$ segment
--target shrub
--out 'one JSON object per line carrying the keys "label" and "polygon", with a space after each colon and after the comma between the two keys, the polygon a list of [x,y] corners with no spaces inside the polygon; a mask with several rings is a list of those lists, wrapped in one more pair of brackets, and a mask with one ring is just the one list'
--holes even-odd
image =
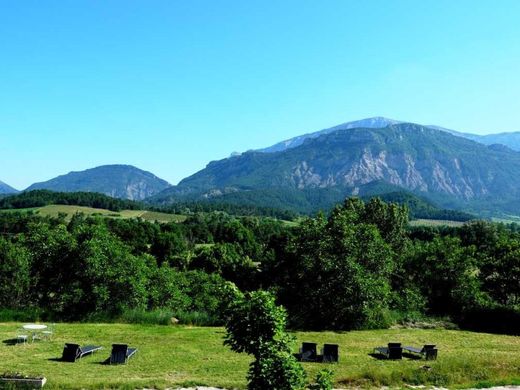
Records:
{"label": "shrub", "polygon": [[315,384],[311,384],[309,387],[309,390],[332,390],[334,373],[332,370],[328,369],[324,369],[319,371],[316,377]]}
{"label": "shrub", "polygon": [[259,358],[252,363],[247,377],[249,390],[263,390],[267,389],[290,390],[303,389],[305,385],[305,373],[302,367],[296,360],[291,353],[284,350],[278,350],[276,345],[272,344],[263,351]]}

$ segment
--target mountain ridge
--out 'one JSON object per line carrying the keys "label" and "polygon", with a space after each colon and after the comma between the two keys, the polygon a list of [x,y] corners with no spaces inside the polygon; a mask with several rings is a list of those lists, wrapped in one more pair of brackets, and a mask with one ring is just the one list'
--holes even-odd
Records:
{"label": "mountain ridge", "polygon": [[13,194],[19,192],[19,191],[5,183],[5,182],[0,181],[0,194]]}
{"label": "mountain ridge", "polygon": [[[257,149],[255,151],[270,153],[286,150],[301,145],[307,139],[312,138],[316,138],[322,135],[329,134],[338,130],[348,130],[356,128],[384,128],[391,125],[410,123],[415,124],[417,123],[392,119],[378,116],[343,123],[329,128],[328,128],[294,137],[277,143],[269,147]],[[480,135],[471,133],[458,131],[435,125],[428,125],[416,124],[421,126],[437,130],[448,132],[454,135],[472,140],[486,145],[497,144],[502,144],[509,147],[514,150],[520,151],[520,132],[503,132],[495,134]]]}

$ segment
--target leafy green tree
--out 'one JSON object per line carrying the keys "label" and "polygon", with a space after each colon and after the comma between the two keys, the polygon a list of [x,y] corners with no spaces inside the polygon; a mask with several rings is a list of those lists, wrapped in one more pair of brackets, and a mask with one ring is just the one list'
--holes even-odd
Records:
{"label": "leafy green tree", "polygon": [[30,303],[28,300],[29,296],[30,278],[30,256],[27,250],[23,247],[12,243],[0,237],[0,307],[22,308]]}
{"label": "leafy green tree", "polygon": [[287,315],[284,308],[276,305],[274,296],[268,292],[262,291],[257,291],[238,296],[230,305],[226,325],[227,335],[226,333],[224,344],[229,346],[235,352],[244,352],[258,358],[261,354],[265,344],[280,343],[280,347],[284,347],[286,342],[286,337],[285,330]]}
{"label": "leafy green tree", "polygon": [[474,246],[465,247],[461,245],[460,239],[452,237],[436,237],[430,242],[416,242],[405,262],[405,273],[414,281],[428,301],[427,306],[432,313],[443,315],[460,313],[463,309],[478,305],[485,304],[487,296],[481,292],[481,288],[478,276],[479,270]]}
{"label": "leafy green tree", "polygon": [[479,278],[482,282],[482,289],[488,293],[497,303],[507,306],[520,308],[520,240],[511,238],[505,240],[501,240],[494,249],[495,255],[486,259],[480,268]]}
{"label": "leafy green tree", "polygon": [[248,389],[253,390],[270,389],[285,390],[302,389],[305,384],[305,373],[292,354],[290,346],[291,338],[285,330],[287,316],[284,308],[276,305],[274,295],[264,291],[256,291],[242,295],[238,295],[227,310],[226,333],[224,344],[230,346],[234,352],[246,352],[254,357],[255,361],[251,363],[248,378]]}
{"label": "leafy green tree", "polygon": [[187,268],[187,258],[188,244],[179,228],[167,228],[169,230],[158,233],[153,239],[151,246],[151,252],[156,258],[159,265],[167,261],[169,264],[177,266],[182,269]]}
{"label": "leafy green tree", "polygon": [[152,269],[149,276],[147,289],[149,296],[148,308],[152,309],[165,308],[169,308],[181,311],[188,311],[192,303],[192,300],[183,287],[189,284],[183,272],[180,272],[170,267],[165,262],[162,266]]}
{"label": "leafy green tree", "polygon": [[[78,265],[77,278],[81,284],[81,295],[74,297],[74,301],[80,299],[81,305],[89,312],[96,312],[119,313],[125,308],[145,308],[147,300],[147,281],[151,259],[143,256],[135,256],[131,254],[128,248],[124,245],[103,226],[91,226],[84,229],[78,237],[77,261]],[[77,308],[77,302],[72,302],[73,306]]]}
{"label": "leafy green tree", "polygon": [[192,300],[190,307],[188,309],[189,311],[204,312],[213,317],[218,318],[223,317],[222,304],[226,302],[227,296],[226,287],[228,284],[219,274],[210,274],[200,271],[188,271],[183,273],[187,284],[183,286],[183,290]]}
{"label": "leafy green tree", "polygon": [[255,285],[255,277],[257,273],[257,268],[251,259],[247,256],[241,253],[241,249],[238,243],[218,243],[213,245],[200,246],[196,248],[192,259],[191,259],[189,268],[202,270],[208,273],[216,273],[220,275],[225,279],[231,281],[244,289],[252,289]]}
{"label": "leafy green tree", "polygon": [[376,225],[383,239],[388,243],[396,250],[401,250],[406,243],[406,230],[408,223],[408,211],[405,206],[401,206],[395,203],[384,203],[381,199],[376,197],[371,199],[365,206],[364,211],[361,216],[361,219],[364,223]]}
{"label": "leafy green tree", "polygon": [[75,237],[67,229],[65,225],[61,224],[54,226],[46,222],[30,223],[27,233],[20,237],[20,243],[26,247],[31,256],[31,300],[43,308],[55,312],[62,312],[71,295],[76,295],[80,282],[76,277],[77,271],[77,243]]}
{"label": "leafy green tree", "polygon": [[286,260],[291,262],[290,283],[282,288],[281,294],[297,324],[304,327],[321,328],[347,329],[385,326],[385,315],[390,297],[390,276],[394,267],[394,253],[390,244],[386,243],[380,234],[377,225],[364,223],[359,214],[363,212],[364,206],[362,201],[355,199],[335,209],[327,219],[322,215],[303,222],[297,230],[294,239],[289,245],[289,255]]}

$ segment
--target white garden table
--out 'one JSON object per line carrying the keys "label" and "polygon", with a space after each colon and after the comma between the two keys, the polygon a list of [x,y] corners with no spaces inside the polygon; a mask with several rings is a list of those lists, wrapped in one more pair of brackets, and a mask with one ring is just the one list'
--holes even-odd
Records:
{"label": "white garden table", "polygon": [[41,324],[25,324],[24,326],[23,324],[23,329],[30,331],[32,334],[31,341],[34,341],[35,338],[37,333],[46,329],[47,329],[47,325]]}

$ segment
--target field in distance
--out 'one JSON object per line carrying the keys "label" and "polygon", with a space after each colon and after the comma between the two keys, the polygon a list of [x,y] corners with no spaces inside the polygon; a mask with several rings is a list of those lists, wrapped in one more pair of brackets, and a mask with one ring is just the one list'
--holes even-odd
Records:
{"label": "field in distance", "polygon": [[433,226],[431,227],[440,226],[445,226],[458,227],[462,226],[465,222],[458,221],[444,220],[422,219],[417,219],[413,220],[410,220],[409,223],[412,226]]}
{"label": "field in distance", "polygon": [[[0,336],[4,341],[0,346],[0,372],[17,372],[34,375],[44,375],[48,380],[46,389],[160,388],[202,385],[239,389],[246,389],[246,375],[250,359],[247,355],[234,353],[222,344],[225,329],[216,327],[202,327],[124,324],[56,324],[54,339],[47,341],[11,345],[8,341],[16,336],[16,330],[21,323],[0,323]],[[296,332],[297,342],[337,343],[340,347],[340,361],[336,364],[303,363],[309,378],[313,379],[319,370],[328,367],[335,372],[335,388],[368,387],[419,385],[423,384],[447,387],[468,387],[498,384],[520,384],[520,337],[450,330],[392,329],[384,330],[342,332]],[[440,354],[435,362],[407,358],[397,361],[378,360],[370,355],[374,347],[397,341],[410,345],[436,344]],[[75,363],[66,363],[59,361],[65,342],[103,346],[102,350]],[[109,355],[112,343],[126,343],[139,350],[127,365],[113,366],[101,364]]]}
{"label": "field in distance", "polygon": [[61,214],[66,214],[66,219],[68,220],[77,213],[82,213],[90,216],[97,215],[114,218],[121,218],[125,219],[130,218],[140,218],[152,222],[157,221],[161,223],[176,222],[182,222],[187,218],[184,215],[172,214],[143,210],[133,210],[111,211],[110,210],[87,207],[71,205],[48,205],[43,207],[24,209],[2,210],[2,212],[21,211],[32,211],[42,216],[58,217]]}

